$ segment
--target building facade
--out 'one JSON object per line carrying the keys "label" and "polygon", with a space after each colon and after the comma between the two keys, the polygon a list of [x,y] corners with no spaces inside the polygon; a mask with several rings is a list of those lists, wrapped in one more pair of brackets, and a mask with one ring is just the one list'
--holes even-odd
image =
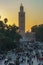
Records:
{"label": "building facade", "polygon": [[26,31],[25,36],[28,40],[29,41],[36,41],[35,34],[35,32],[27,32]]}

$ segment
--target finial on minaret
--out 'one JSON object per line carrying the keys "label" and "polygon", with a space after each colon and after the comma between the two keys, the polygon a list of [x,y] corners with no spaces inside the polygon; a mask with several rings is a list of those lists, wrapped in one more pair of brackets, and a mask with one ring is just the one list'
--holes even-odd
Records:
{"label": "finial on minaret", "polygon": [[23,6],[21,2],[20,11],[23,11]]}
{"label": "finial on minaret", "polygon": [[21,5],[22,7],[22,2]]}
{"label": "finial on minaret", "polygon": [[23,4],[21,2],[21,7],[23,7]]}

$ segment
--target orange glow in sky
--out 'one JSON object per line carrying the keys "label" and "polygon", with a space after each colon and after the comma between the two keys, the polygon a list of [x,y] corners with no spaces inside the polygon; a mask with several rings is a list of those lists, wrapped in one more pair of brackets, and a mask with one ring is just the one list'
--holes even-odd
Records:
{"label": "orange glow in sky", "polygon": [[25,14],[25,20],[26,18],[25,23],[25,27],[26,31],[30,31],[31,27],[34,25],[36,25],[43,24],[43,0],[0,0],[0,14],[2,21],[4,18],[8,18],[8,23],[6,24],[12,24],[10,25],[15,24],[18,26],[18,21],[19,23],[18,18],[18,13],[20,8],[21,2],[23,3]]}

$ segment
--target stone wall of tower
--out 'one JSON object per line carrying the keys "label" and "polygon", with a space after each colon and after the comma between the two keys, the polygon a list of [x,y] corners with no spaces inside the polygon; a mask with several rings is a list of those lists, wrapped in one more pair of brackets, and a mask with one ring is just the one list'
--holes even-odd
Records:
{"label": "stone wall of tower", "polygon": [[19,14],[19,31],[21,35],[24,35],[25,31],[25,13],[23,9],[23,6],[19,7],[21,8]]}

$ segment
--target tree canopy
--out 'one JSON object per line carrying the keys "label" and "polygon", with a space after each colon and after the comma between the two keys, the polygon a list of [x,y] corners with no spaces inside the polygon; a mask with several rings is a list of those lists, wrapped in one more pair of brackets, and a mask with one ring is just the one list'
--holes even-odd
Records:
{"label": "tree canopy", "polygon": [[0,51],[3,50],[1,51],[6,51],[10,50],[19,46],[19,40],[21,37],[21,35],[17,32],[19,28],[15,25],[11,25],[13,26],[9,25],[9,26],[6,24],[8,20],[6,17],[4,20],[6,22],[0,21]]}
{"label": "tree canopy", "polygon": [[36,40],[39,41],[43,41],[43,24],[39,25],[38,26],[36,25],[31,28],[31,31],[36,33]]}

